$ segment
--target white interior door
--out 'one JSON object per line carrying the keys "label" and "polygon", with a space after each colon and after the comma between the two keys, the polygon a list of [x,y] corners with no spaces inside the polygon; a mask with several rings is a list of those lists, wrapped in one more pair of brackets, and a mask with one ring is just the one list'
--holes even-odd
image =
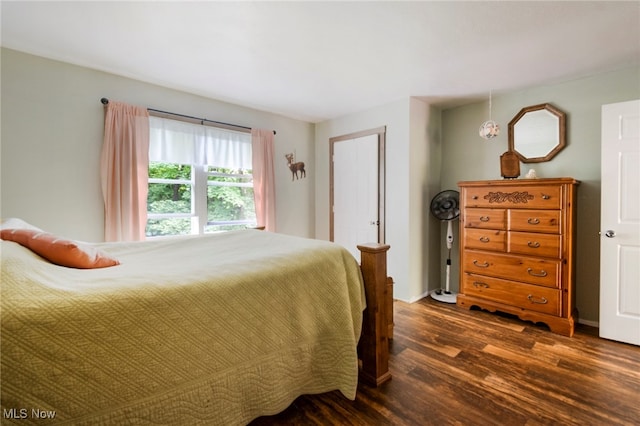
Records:
{"label": "white interior door", "polygon": [[600,337],[640,345],[640,100],[607,105],[602,106],[602,137],[601,248],[600,304]]}
{"label": "white interior door", "polygon": [[379,147],[377,133],[366,136],[334,142],[333,147],[333,241],[345,247],[353,254],[356,259],[361,258],[356,245],[364,243],[378,242],[378,228],[380,223],[378,197],[378,157]]}

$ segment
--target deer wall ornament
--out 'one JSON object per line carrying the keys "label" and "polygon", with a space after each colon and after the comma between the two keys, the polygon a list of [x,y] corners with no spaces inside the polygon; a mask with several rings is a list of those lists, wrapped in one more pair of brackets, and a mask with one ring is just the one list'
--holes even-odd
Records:
{"label": "deer wall ornament", "polygon": [[304,162],[294,162],[294,153],[284,154],[287,160],[288,166],[292,173],[292,182],[294,179],[299,179],[298,172],[300,172],[300,177],[306,177],[306,174]]}

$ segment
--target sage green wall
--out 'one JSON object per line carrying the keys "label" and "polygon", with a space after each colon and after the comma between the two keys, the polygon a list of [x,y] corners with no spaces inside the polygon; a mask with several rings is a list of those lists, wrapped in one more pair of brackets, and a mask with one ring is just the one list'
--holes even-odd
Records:
{"label": "sage green wall", "polygon": [[[494,93],[493,98],[492,118],[501,125],[501,133],[495,140],[485,141],[478,136],[478,129],[481,123],[489,118],[488,101],[442,111],[442,171],[441,180],[443,189],[457,189],[457,181],[468,180],[501,179],[499,157],[508,148],[507,124],[523,107],[544,103],[550,103],[567,113],[567,132],[568,146],[549,162],[541,163],[521,164],[522,176],[531,168],[535,169],[539,177],[572,177],[581,181],[578,191],[577,241],[576,266],[576,300],[580,321],[595,326],[599,320],[599,263],[600,197],[601,105],[640,98],[640,69],[634,67],[565,83],[539,87],[511,93]],[[452,275],[452,287],[458,288],[459,239],[456,231]],[[440,255],[445,258],[446,252]]]}
{"label": "sage green wall", "polygon": [[[146,83],[3,48],[1,54],[1,217],[20,217],[46,230],[72,238],[90,241],[103,241],[103,203],[99,178],[99,160],[103,136],[104,110],[99,100],[103,97],[143,106],[252,127],[276,129],[276,225],[279,232],[306,237],[314,237],[314,124],[284,117]],[[307,177],[293,182],[284,155],[295,151],[297,160],[307,163]]]}

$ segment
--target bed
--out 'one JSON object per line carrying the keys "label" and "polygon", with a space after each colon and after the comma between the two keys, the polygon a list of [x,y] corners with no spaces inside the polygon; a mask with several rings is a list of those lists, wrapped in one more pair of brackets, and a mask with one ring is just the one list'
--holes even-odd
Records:
{"label": "bed", "polygon": [[248,229],[204,236],[131,243],[102,243],[89,246],[120,263],[114,266],[81,269],[57,266],[19,243],[2,240],[1,331],[1,405],[4,423],[35,423],[53,415],[57,424],[245,424],[258,416],[274,414],[284,409],[299,395],[339,390],[346,398],[354,399],[359,375],[375,385],[389,379],[384,317],[376,298],[383,298],[386,264],[377,260],[389,247],[363,246],[362,269],[348,251],[332,243]]}

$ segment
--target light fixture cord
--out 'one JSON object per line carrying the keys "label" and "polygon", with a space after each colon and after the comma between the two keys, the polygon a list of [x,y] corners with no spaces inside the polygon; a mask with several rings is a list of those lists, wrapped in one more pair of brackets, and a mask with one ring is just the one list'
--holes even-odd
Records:
{"label": "light fixture cord", "polygon": [[490,100],[489,104],[490,112],[490,121],[492,121],[492,90],[490,90]]}

